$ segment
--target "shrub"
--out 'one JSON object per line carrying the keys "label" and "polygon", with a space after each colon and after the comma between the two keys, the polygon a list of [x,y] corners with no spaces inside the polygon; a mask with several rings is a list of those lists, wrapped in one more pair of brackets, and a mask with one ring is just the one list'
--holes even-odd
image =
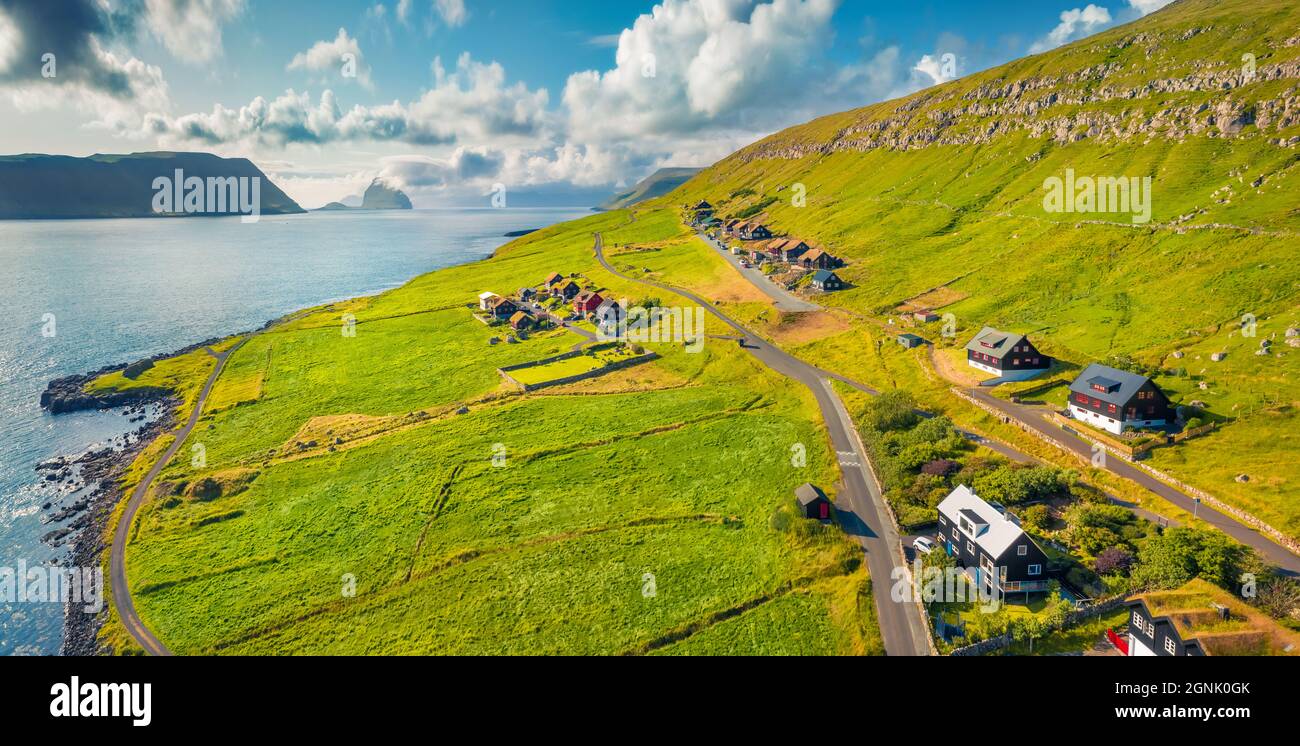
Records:
{"label": "shrub", "polygon": [[1114,574],[1127,575],[1134,561],[1134,556],[1126,548],[1115,546],[1102,551],[1097,557],[1094,563],[1094,567],[1097,573],[1103,575],[1110,575]]}
{"label": "shrub", "polygon": [[916,425],[920,418],[916,411],[916,402],[909,393],[902,391],[892,391],[883,394],[871,402],[867,412],[868,424],[874,429],[882,433],[910,429]]}
{"label": "shrub", "polygon": [[1032,529],[1039,532],[1047,530],[1051,522],[1051,513],[1046,505],[1038,504],[1026,508],[1020,515],[1023,523]]}
{"label": "shrub", "polygon": [[957,471],[962,466],[958,462],[948,459],[941,458],[931,461],[923,466],[921,470],[924,474],[942,477],[945,477]]}

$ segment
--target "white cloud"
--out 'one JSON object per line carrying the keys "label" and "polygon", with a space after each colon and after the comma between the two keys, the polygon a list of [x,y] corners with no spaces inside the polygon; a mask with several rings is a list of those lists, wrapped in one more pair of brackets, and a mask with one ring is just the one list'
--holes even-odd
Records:
{"label": "white cloud", "polygon": [[935,57],[925,54],[912,69],[925,75],[936,85],[952,80],[956,78],[956,62],[955,58],[945,60],[943,56]]}
{"label": "white cloud", "polygon": [[1064,11],[1060,14],[1060,23],[1046,36],[1034,43],[1030,50],[1033,53],[1044,52],[1101,30],[1112,23],[1112,16],[1107,8],[1091,4],[1082,9],[1077,8]]}
{"label": "white cloud", "polygon": [[1174,0],[1127,0],[1128,5],[1138,10],[1144,16],[1162,8],[1171,3]]}
{"label": "white cloud", "polygon": [[[260,96],[238,110],[217,106],[209,113],[195,113],[173,118],[159,112],[148,116],[146,132],[172,143],[195,142],[207,144],[245,143],[281,146],[296,143],[319,144],[342,141],[390,141],[421,145],[522,145],[548,141],[551,135],[547,90],[530,90],[523,83],[507,84],[504,68],[496,63],[479,63],[464,53],[450,72],[437,57],[432,65],[436,84],[408,105],[398,102],[370,107],[356,106],[345,112],[338,105],[333,92],[327,89],[314,104],[308,94],[290,90],[270,102]],[[304,56],[303,67],[310,63]]]}
{"label": "white cloud", "polygon": [[665,0],[620,35],[614,69],[576,73],[568,79],[563,96],[571,134],[580,143],[632,142],[647,137],[668,139],[684,133],[698,133],[706,129],[760,132],[797,121],[811,110],[834,105],[821,86],[808,86],[809,76],[824,82],[836,74],[825,62],[823,52],[832,33],[829,22],[838,0],[777,0],[759,5],[747,0]]}
{"label": "white cloud", "polygon": [[318,73],[337,73],[343,80],[352,79],[367,89],[373,88],[370,68],[356,39],[350,38],[345,28],[340,28],[337,37],[331,41],[319,41],[306,51],[296,54],[287,66],[288,71],[300,70]]}
{"label": "white cloud", "polygon": [[395,11],[396,16],[401,23],[405,25],[409,22],[409,18],[411,7],[411,0],[399,0],[396,6]]}
{"label": "white cloud", "polygon": [[145,0],[145,22],[151,33],[160,40],[172,55],[178,59],[195,64],[211,61],[222,53],[222,25],[238,16],[245,8],[245,0]]}
{"label": "white cloud", "polygon": [[468,20],[468,12],[464,0],[434,0],[434,9],[448,27],[460,27]]}

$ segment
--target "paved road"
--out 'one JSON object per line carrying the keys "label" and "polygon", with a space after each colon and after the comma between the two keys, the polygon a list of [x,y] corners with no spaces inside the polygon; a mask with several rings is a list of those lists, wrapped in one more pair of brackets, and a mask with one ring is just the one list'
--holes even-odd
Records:
{"label": "paved road", "polygon": [[809,387],[818,403],[832,444],[837,453],[842,479],[837,510],[841,523],[863,546],[872,580],[880,629],[887,653],[891,655],[929,655],[931,651],[929,633],[920,604],[910,601],[899,603],[891,598],[892,577],[904,563],[900,536],[874,480],[868,473],[865,449],[842,402],[832,389],[830,378],[838,378],[771,345],[737,322],[716,309],[713,304],[689,291],[669,285],[628,276],[613,267],[604,257],[602,236],[596,233],[594,254],[606,270],[623,279],[678,294],[698,304],[740,334],[743,348],[770,368]]}
{"label": "paved road", "polygon": [[787,291],[783,287],[767,278],[762,271],[752,267],[748,268],[740,266],[740,258],[731,254],[723,245],[715,241],[703,232],[698,232],[699,237],[708,245],[716,251],[753,285],[772,299],[776,308],[783,311],[796,312],[809,312],[821,310],[820,306],[805,300]]}
{"label": "paved road", "polygon": [[[1202,503],[1198,505],[1193,498],[1169,485],[1122,458],[1108,453],[1104,468],[1115,475],[1136,483],[1176,506],[1198,517],[1243,544],[1256,550],[1269,562],[1290,575],[1300,574],[1300,558],[1258,531]],[[1067,431],[1047,418],[1049,414],[1044,408],[1014,403],[1000,399],[980,388],[966,388],[967,393],[995,409],[1014,422],[1046,435],[1087,459],[1092,459],[1092,443]]]}
{"label": "paved road", "polygon": [[210,348],[205,350],[217,360],[216,366],[204,386],[187,422],[175,435],[175,440],[148,472],[131,494],[124,513],[116,526],[110,557],[110,574],[113,602],[122,623],[139,645],[152,655],[171,656],[171,652],[148,628],[138,616],[131,597],[125,569],[125,552],[134,519],[153,482],[178,451],[197,424],[210,393],[231,355],[247,341],[248,336],[224,352],[215,354]]}

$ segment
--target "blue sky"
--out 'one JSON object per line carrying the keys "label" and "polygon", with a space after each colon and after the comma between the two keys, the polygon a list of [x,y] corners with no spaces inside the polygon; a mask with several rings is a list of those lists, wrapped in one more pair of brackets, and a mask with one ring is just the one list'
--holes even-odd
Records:
{"label": "blue sky", "polygon": [[[358,193],[377,175],[406,189],[419,205],[473,204],[500,182],[528,200],[579,203],[666,165],[707,165],[757,138],[816,116],[906,94],[952,75],[939,61],[949,53],[958,76],[1056,46],[1156,10],[1169,0],[994,0],[883,2],[872,0],[602,0],[369,0],[0,0],[0,151],[85,154],[156,149],[201,150],[252,158],[306,207]],[[45,53],[55,54],[56,74],[42,74]]]}

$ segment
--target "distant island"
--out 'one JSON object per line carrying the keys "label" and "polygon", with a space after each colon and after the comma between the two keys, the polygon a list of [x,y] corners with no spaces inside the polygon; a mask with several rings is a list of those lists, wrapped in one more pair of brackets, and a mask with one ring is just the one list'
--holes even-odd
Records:
{"label": "distant island", "polygon": [[261,215],[294,214],[306,212],[249,160],[241,158],[228,159],[205,153],[150,152],[120,155],[98,154],[87,157],[35,154],[0,156],[0,219],[74,219],[207,216],[238,213],[237,205],[218,206],[201,199],[192,202],[165,200],[166,209],[158,210],[159,180],[173,181],[178,173],[183,175],[181,186],[196,178],[203,181],[205,199],[214,181],[237,186],[259,178],[257,192]]}
{"label": "distant island", "polygon": [[681,186],[702,170],[698,168],[670,168],[661,168],[638,183],[629,191],[615,195],[593,209],[597,211],[609,211],[623,209],[665,195]]}
{"label": "distant island", "polygon": [[348,205],[343,202],[332,202],[320,208],[319,211],[374,210],[412,210],[413,206],[408,196],[400,190],[386,185],[379,179],[375,179],[367,189],[362,197],[360,206],[354,206]]}

